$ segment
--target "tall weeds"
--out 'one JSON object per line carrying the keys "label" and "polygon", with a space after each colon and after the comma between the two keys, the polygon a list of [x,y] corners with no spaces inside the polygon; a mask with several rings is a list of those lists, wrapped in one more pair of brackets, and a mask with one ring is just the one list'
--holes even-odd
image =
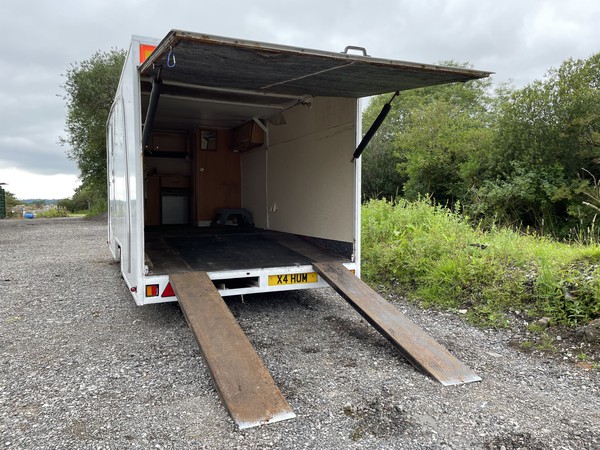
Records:
{"label": "tall weeds", "polygon": [[467,310],[468,316],[474,323],[502,327],[509,323],[510,312],[518,311],[532,318],[549,317],[552,323],[575,326],[600,316],[600,248],[596,245],[566,244],[505,229],[486,230],[470,224],[466,217],[423,199],[415,202],[375,200],[364,205],[362,210],[363,222],[363,276],[372,283],[385,286],[425,305],[453,309]]}

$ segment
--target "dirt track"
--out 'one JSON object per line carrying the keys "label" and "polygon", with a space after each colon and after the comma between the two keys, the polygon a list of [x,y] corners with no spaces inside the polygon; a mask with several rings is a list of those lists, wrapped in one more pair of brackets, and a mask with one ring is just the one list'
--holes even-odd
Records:
{"label": "dirt track", "polygon": [[306,448],[513,449],[600,449],[600,370],[585,370],[573,364],[523,353],[510,346],[510,334],[471,328],[454,314],[422,311],[400,302],[395,304],[483,377],[483,382],[456,387],[443,387],[414,369],[331,289],[228,299],[228,304],[294,410],[298,418],[238,432],[222,406],[186,321],[175,303],[136,308],[107,249],[105,222],[74,219],[0,221],[0,448],[62,448]]}

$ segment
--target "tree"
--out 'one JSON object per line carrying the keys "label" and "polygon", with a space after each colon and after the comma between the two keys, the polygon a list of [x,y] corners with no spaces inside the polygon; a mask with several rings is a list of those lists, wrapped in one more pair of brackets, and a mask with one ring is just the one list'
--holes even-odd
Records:
{"label": "tree", "polygon": [[4,194],[4,203],[3,205],[5,209],[4,211],[0,211],[0,214],[4,213],[6,217],[13,217],[17,214],[14,213],[15,206],[19,204],[19,200],[15,196],[14,194],[6,190],[3,190]]}
{"label": "tree", "polygon": [[[568,59],[557,69],[550,69],[544,78],[517,90],[503,86],[491,92],[490,80],[482,80],[461,84],[446,85],[403,92],[394,103],[387,128],[382,127],[377,142],[362,155],[365,173],[363,179],[376,181],[372,185],[386,186],[397,182],[404,197],[432,196],[437,203],[452,204],[458,200],[471,218],[489,223],[533,228],[564,237],[574,226],[589,228],[597,211],[582,204],[596,194],[600,175],[600,53],[586,59],[576,60]],[[379,96],[365,112],[363,121],[370,124],[385,101]],[[394,180],[389,173],[391,165],[399,171]],[[379,159],[385,163],[375,164]]]}
{"label": "tree", "polygon": [[[452,203],[457,200],[463,201],[470,195],[471,189],[479,184],[485,171],[493,135],[493,115],[496,110],[496,99],[491,92],[491,80],[477,80],[466,83],[457,83],[404,91],[395,99],[387,119],[363,155],[363,197],[387,197],[400,193],[409,198],[416,198],[420,196],[431,196],[440,203]],[[363,115],[363,123],[366,128],[370,125],[385,102],[389,99],[388,95],[375,97]],[[445,66],[468,67],[452,62],[443,62]]]}
{"label": "tree", "polygon": [[436,202],[451,205],[458,201],[465,203],[472,189],[480,184],[485,173],[486,162],[485,156],[489,154],[493,135],[491,128],[486,125],[484,117],[474,113],[471,107],[467,108],[450,101],[439,99],[411,112],[412,125],[407,131],[397,136],[396,145],[396,152],[404,154],[405,161],[398,166],[407,174],[407,181],[404,187],[405,198],[414,199],[423,196],[431,196]]}
{"label": "tree", "polygon": [[[362,156],[362,195],[363,201],[376,198],[386,198],[391,199],[402,193],[402,188],[406,181],[406,176],[397,170],[397,166],[400,160],[393,150],[393,141],[400,124],[399,116],[401,113],[399,108],[393,104],[392,109],[370,142]],[[365,133],[374,121],[385,103],[389,100],[390,95],[381,95],[373,98],[363,113],[363,132]]]}
{"label": "tree", "polygon": [[474,207],[482,217],[493,215],[509,223],[549,229],[558,234],[562,234],[582,218],[580,205],[584,199],[582,192],[590,188],[590,178],[600,179],[600,52],[586,60],[567,60],[557,69],[551,69],[543,80],[535,82],[513,93],[503,105],[498,124],[498,131],[494,144],[495,151],[493,164],[497,169],[496,176],[487,180],[477,192],[478,202]]}
{"label": "tree", "polygon": [[94,205],[98,210],[98,205],[106,204],[106,149],[105,126],[125,59],[125,52],[121,50],[112,50],[108,52],[97,51],[90,59],[78,64],[72,64],[65,75],[66,81],[63,87],[65,91],[63,98],[67,104],[66,132],[68,137],[61,138],[61,143],[69,147],[67,151],[68,157],[76,162],[80,172],[80,178],[85,189],[94,193],[93,197],[97,199]]}

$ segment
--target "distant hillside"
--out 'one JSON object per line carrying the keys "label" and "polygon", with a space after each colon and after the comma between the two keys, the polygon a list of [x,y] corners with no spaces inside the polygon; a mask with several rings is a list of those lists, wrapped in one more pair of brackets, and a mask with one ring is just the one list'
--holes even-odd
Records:
{"label": "distant hillside", "polygon": [[60,200],[56,199],[19,199],[18,202],[24,204],[49,205],[54,204],[56,204]]}

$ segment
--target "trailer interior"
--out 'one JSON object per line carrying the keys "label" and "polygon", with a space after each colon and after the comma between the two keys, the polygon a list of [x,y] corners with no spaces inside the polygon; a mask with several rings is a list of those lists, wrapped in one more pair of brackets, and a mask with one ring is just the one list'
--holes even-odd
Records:
{"label": "trailer interior", "polygon": [[[192,270],[217,271],[254,268],[308,265],[313,259],[349,262],[354,261],[355,211],[359,195],[356,183],[356,167],[351,157],[357,138],[357,98],[317,97],[304,89],[287,92],[265,92],[236,81],[243,67],[215,67],[212,71],[205,68],[224,59],[246,66],[248,57],[259,59],[250,63],[259,73],[272,76],[274,69],[264,64],[279,55],[269,52],[251,51],[183,40],[171,52],[172,62],[164,61],[158,72],[156,63],[147,69],[149,76],[141,79],[142,118],[152,130],[144,144],[144,199],[145,253],[150,274],[168,274]],[[234,288],[257,282],[250,278],[220,280]],[[152,105],[153,87],[160,90],[157,107]],[[226,48],[225,54],[215,56],[214,51]],[[149,111],[154,108],[152,120],[148,120]]]}
{"label": "trailer interior", "polygon": [[[146,251],[154,273],[171,273],[193,269],[214,271],[258,267],[271,267],[307,264],[310,257],[284,246],[293,236],[297,236],[294,245],[304,247],[307,252],[316,244],[327,250],[320,255],[351,262],[354,249],[355,168],[349,158],[355,142],[356,99],[315,99],[309,104],[304,100],[286,98],[286,104],[281,106],[249,105],[241,109],[237,102],[213,101],[177,94],[164,84],[149,141],[144,152],[144,210]],[[145,98],[150,99],[149,86],[144,86]],[[303,137],[307,127],[312,128],[308,137]]]}

